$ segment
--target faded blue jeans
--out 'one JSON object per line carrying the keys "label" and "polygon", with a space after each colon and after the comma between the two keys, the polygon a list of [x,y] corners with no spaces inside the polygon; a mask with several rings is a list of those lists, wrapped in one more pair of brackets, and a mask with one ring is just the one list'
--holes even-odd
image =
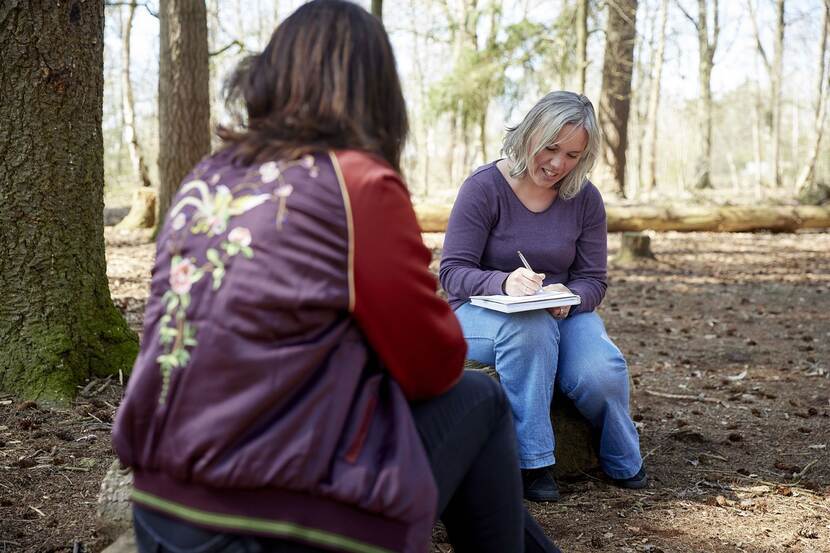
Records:
{"label": "faded blue jeans", "polygon": [[550,409],[555,385],[574,402],[575,406],[592,425],[599,438],[599,458],[601,467],[608,476],[615,479],[629,478],[637,473],[642,464],[638,434],[629,413],[629,382],[626,362],[620,351],[608,336],[601,318],[594,312],[579,313],[562,320],[555,319],[545,309],[508,314],[482,308],[465,303],[456,310],[468,345],[468,358],[495,366],[512,410],[519,448],[519,465],[524,469],[544,467],[554,464],[555,439],[550,419]]}

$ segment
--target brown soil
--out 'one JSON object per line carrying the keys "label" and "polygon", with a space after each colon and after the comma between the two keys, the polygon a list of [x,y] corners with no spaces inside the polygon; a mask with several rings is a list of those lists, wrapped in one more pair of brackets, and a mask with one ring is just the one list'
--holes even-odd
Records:
{"label": "brown soil", "polygon": [[[610,334],[629,359],[633,380],[632,411],[639,426],[651,484],[643,491],[623,491],[608,485],[600,473],[574,481],[561,483],[564,498],[557,504],[530,505],[531,510],[564,551],[574,553],[601,551],[638,552],[830,552],[830,233],[768,234],[661,233],[653,235],[652,246],[658,260],[610,270],[610,289],[601,310]],[[113,538],[96,527],[95,506],[100,482],[113,457],[109,439],[110,424],[122,391],[116,378],[86,383],[71,408],[56,408],[0,396],[0,552],[99,551]],[[116,302],[135,329],[139,330],[153,252],[145,234],[119,233],[107,228],[110,285]],[[451,551],[437,533],[434,551]],[[440,235],[425,235],[430,246],[440,245]],[[612,257],[619,244],[618,234],[610,238]]]}

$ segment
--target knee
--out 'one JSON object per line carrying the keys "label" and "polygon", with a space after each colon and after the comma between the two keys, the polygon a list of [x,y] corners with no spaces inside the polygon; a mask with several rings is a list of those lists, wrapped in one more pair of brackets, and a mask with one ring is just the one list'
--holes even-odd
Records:
{"label": "knee", "polygon": [[491,413],[494,419],[501,418],[509,410],[506,397],[502,388],[496,379],[482,372],[476,371],[465,370],[462,378],[457,385],[463,389],[465,394],[482,406],[482,410],[486,412]]}
{"label": "knee", "polygon": [[559,341],[559,328],[554,318],[545,310],[534,310],[513,314],[506,319],[500,333],[501,341],[508,341],[519,346],[535,349],[548,347],[553,348]]}
{"label": "knee", "polygon": [[570,373],[576,376],[570,386],[563,382],[563,387],[569,395],[591,398],[596,401],[606,401],[615,398],[628,398],[629,390],[629,379],[627,365],[621,353],[617,349],[616,353],[597,358],[589,355],[577,367],[573,367]]}

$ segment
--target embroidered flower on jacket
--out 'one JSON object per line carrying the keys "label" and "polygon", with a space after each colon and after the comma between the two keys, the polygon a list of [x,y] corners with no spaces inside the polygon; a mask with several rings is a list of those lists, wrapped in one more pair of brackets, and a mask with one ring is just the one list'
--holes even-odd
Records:
{"label": "embroidered flower on jacket", "polygon": [[196,267],[189,259],[183,258],[174,259],[171,268],[170,276],[169,280],[171,288],[175,294],[181,295],[189,293],[196,271]]}
{"label": "embroidered flower on jacket", "polygon": [[[169,289],[160,297],[165,311],[159,322],[158,331],[161,350],[156,360],[159,364],[162,380],[159,402],[165,404],[174,370],[187,367],[192,349],[198,346],[198,326],[188,319],[188,309],[191,305],[193,285],[205,277],[209,281],[208,288],[200,290],[201,295],[219,291],[237,256],[252,260],[255,251],[251,246],[255,238],[249,227],[235,226],[228,231],[234,218],[267,202],[276,202],[276,227],[280,230],[288,213],[287,201],[294,191],[294,186],[286,181],[283,170],[298,166],[307,169],[310,177],[315,178],[320,174],[313,155],[306,155],[299,159],[281,163],[267,162],[247,175],[246,179],[230,188],[219,182],[218,173],[209,178],[210,185],[199,178],[184,182],[178,194],[178,201],[170,210],[169,215],[174,235],[169,244],[173,249],[170,264]],[[226,234],[215,247],[216,241],[193,238],[200,234],[206,234],[209,238]],[[185,241],[195,257],[186,258],[181,254]],[[203,168],[198,174],[206,174]]]}
{"label": "embroidered flower on jacket", "polygon": [[228,237],[229,242],[237,244],[241,246],[249,246],[251,242],[252,238],[249,229],[242,227],[236,227],[229,232]]}
{"label": "embroidered flower on jacket", "polygon": [[270,183],[276,181],[280,177],[281,173],[280,169],[277,163],[272,161],[273,162],[267,162],[261,165],[259,169],[259,172],[264,183]]}
{"label": "embroidered flower on jacket", "polygon": [[293,186],[289,184],[284,184],[276,189],[275,192],[276,196],[280,198],[286,198],[292,194],[293,190]]}

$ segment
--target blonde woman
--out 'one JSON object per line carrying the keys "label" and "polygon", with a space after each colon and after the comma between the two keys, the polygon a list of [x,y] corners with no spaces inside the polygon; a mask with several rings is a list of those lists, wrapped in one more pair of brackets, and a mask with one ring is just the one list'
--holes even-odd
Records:
{"label": "blonde woman", "polygon": [[[599,152],[600,134],[592,103],[583,95],[558,90],[543,97],[517,126],[507,130],[503,150],[506,157],[475,170],[462,186],[449,220],[439,278],[460,321],[468,346],[468,357],[495,367],[512,408],[517,433],[525,499],[536,501],[556,501],[560,495],[549,469],[554,465],[554,433],[548,416],[555,386],[559,387],[591,423],[598,434],[600,464],[608,476],[621,487],[642,488],[647,484],[639,448],[639,438],[628,411],[628,374],[625,359],[606,333],[602,320],[595,312],[606,291],[607,232],[605,211],[600,192],[586,177]],[[506,294],[513,296],[532,295],[544,285],[560,283],[582,298],[579,306],[506,314],[473,306],[467,301],[471,295]],[[518,250],[524,254],[532,270],[521,266]]]}

